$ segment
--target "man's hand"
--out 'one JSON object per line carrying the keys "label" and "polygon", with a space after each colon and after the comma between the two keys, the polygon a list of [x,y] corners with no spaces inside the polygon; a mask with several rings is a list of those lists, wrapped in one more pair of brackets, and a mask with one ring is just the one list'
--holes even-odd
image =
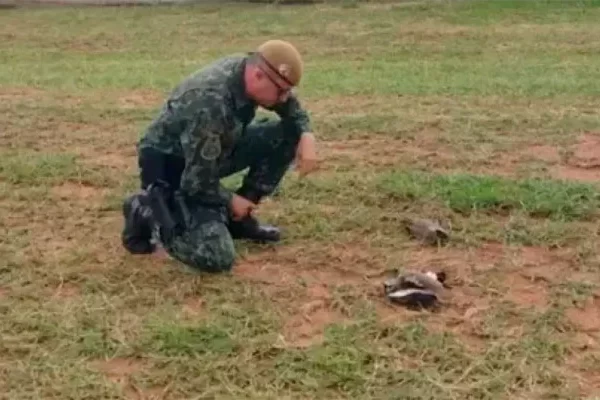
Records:
{"label": "man's hand", "polygon": [[296,168],[301,176],[304,176],[316,169],[318,160],[317,161],[315,138],[313,134],[308,132],[302,134],[297,148],[296,157]]}
{"label": "man's hand", "polygon": [[233,220],[238,221],[251,214],[251,213],[257,206],[256,204],[243,197],[233,193],[233,195],[230,206],[233,216]]}

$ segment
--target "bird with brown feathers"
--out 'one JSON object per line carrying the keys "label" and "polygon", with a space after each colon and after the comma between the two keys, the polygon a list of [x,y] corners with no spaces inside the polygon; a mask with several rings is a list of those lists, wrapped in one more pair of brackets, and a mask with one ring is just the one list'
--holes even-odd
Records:
{"label": "bird with brown feathers", "polygon": [[440,222],[432,219],[422,218],[416,218],[406,217],[401,219],[406,231],[411,237],[429,245],[445,244],[450,239],[450,233],[449,229],[442,226]]}

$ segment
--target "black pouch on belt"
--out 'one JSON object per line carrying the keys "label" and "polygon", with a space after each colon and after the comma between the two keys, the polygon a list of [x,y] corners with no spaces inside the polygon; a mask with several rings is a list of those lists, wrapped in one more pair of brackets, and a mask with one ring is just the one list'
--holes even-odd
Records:
{"label": "black pouch on belt", "polygon": [[163,181],[157,180],[146,188],[149,196],[149,205],[152,210],[154,218],[159,225],[163,234],[169,237],[177,236],[181,231],[183,227],[180,222],[178,216],[173,211],[170,206],[172,193],[170,192],[169,185]]}
{"label": "black pouch on belt", "polygon": [[192,222],[192,216],[190,211],[186,202],[185,195],[179,190],[174,193],[174,202],[179,212],[182,225],[185,229],[189,228]]}

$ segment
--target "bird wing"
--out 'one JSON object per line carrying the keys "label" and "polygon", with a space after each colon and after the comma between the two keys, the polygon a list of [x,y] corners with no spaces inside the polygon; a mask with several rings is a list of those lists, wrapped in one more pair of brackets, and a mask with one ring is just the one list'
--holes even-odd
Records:
{"label": "bird wing", "polygon": [[440,292],[444,289],[443,284],[436,279],[429,276],[425,274],[419,273],[414,273],[412,274],[407,274],[404,278],[404,283],[403,287],[411,287],[428,290],[436,292]]}
{"label": "bird wing", "polygon": [[387,295],[388,297],[398,299],[405,298],[411,295],[418,294],[430,295],[431,296],[438,297],[433,292],[421,289],[413,288],[408,288],[406,289],[400,289],[392,292]]}
{"label": "bird wing", "polygon": [[427,306],[432,305],[439,300],[437,295],[433,292],[425,290],[411,288],[409,289],[402,289],[392,292],[387,295],[390,300],[397,303],[412,306],[418,306],[416,305]]}

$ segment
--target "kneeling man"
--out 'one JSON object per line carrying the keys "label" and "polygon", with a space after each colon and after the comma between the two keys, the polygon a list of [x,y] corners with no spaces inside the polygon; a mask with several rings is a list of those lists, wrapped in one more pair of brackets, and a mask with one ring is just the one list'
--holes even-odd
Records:
{"label": "kneeling man", "polygon": [[[147,254],[155,251],[155,237],[159,240],[169,255],[191,267],[210,272],[228,271],[232,268],[236,255],[233,239],[247,239],[262,242],[280,241],[280,231],[276,227],[259,223],[252,213],[264,197],[273,193],[294,160],[302,175],[312,171],[316,165],[315,142],[308,115],[292,90],[300,81],[303,71],[303,61],[297,49],[289,43],[281,40],[271,40],[261,44],[255,52],[222,58],[192,74],[174,89],[138,143],[138,159],[142,190],[126,199],[123,204],[124,224],[121,243],[132,254]],[[223,187],[219,180],[247,168],[248,172],[239,188],[232,192]],[[254,120],[258,105],[279,115],[277,120]]]}

